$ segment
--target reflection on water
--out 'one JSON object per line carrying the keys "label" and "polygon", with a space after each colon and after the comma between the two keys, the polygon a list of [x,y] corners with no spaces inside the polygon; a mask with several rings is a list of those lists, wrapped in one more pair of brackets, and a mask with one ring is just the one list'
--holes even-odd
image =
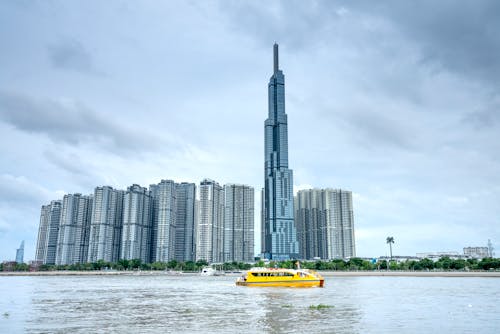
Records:
{"label": "reflection on water", "polygon": [[[368,332],[393,333],[418,333],[438,330],[442,333],[469,332],[500,333],[500,305],[500,279],[492,278],[343,277],[327,279],[325,288],[263,288],[234,286],[235,277],[218,277],[147,275],[129,275],[131,276],[0,277],[0,333],[22,332],[37,333],[48,332],[71,333],[165,332],[170,333],[185,332],[231,333],[238,332],[301,333],[305,332],[324,333],[364,333]],[[310,305],[326,304],[330,308],[314,309]]]}

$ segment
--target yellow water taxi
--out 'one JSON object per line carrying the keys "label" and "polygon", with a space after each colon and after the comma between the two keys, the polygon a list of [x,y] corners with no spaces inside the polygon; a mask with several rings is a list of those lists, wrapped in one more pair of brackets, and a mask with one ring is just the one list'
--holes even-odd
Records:
{"label": "yellow water taxi", "polygon": [[247,286],[278,287],[323,287],[324,283],[324,278],[318,273],[314,271],[305,269],[298,269],[252,268],[236,280],[236,285]]}

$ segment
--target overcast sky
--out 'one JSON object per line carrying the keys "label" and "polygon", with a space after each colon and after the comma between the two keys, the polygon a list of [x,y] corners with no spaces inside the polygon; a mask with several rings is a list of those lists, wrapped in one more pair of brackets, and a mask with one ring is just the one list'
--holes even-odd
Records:
{"label": "overcast sky", "polygon": [[[464,246],[485,246],[490,238],[500,253],[500,1],[247,1],[11,1],[0,1],[0,260],[14,259],[17,246],[25,239],[25,260],[33,259],[41,206],[68,193],[92,193],[95,186],[108,185],[124,189],[135,182],[144,186],[166,179],[199,183],[205,177],[224,183],[252,184],[256,191],[256,227],[260,230],[260,193],[264,178],[264,121],[267,116],[267,84],[272,72],[272,46],[275,41],[280,44],[280,65],[286,79],[286,110],[289,122],[289,163],[294,172],[295,189],[337,187],[353,192],[357,256],[369,257],[389,254],[384,238],[394,236],[394,255],[409,255],[429,251],[461,251]],[[255,251],[261,250],[258,237]]]}

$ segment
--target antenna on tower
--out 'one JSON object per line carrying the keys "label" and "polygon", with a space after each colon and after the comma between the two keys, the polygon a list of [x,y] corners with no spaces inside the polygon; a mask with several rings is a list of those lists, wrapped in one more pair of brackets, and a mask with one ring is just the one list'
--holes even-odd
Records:
{"label": "antenna on tower", "polygon": [[279,44],[275,43],[273,48],[274,64],[274,73],[278,72],[279,68],[279,54],[278,45]]}

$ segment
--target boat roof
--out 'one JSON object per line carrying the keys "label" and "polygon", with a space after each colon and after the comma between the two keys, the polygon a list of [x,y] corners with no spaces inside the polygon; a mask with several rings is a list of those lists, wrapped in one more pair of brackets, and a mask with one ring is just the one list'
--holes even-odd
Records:
{"label": "boat roof", "polygon": [[296,270],[298,269],[279,268],[272,268],[258,267],[254,267],[247,271],[252,272],[274,272],[278,271],[284,272],[282,271],[292,272],[303,271],[307,271],[303,269]]}

